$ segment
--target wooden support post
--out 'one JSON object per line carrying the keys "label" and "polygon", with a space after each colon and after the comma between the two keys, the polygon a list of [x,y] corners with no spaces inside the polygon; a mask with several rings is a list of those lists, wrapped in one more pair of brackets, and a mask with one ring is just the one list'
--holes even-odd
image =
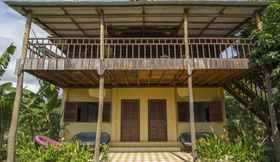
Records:
{"label": "wooden support post", "polygon": [[98,118],[96,130],[95,150],[95,162],[99,162],[100,150],[100,139],[102,128],[103,109],[104,95],[104,63],[103,65],[104,59],[104,33],[105,29],[104,24],[104,17],[103,12],[101,12],[100,19],[100,63],[98,71],[99,76],[99,103],[98,114]]}
{"label": "wooden support post", "polygon": [[27,18],[25,28],[23,39],[23,43],[21,55],[21,62],[19,68],[20,69],[17,69],[16,93],[13,105],[13,108],[11,122],[9,132],[8,143],[7,158],[7,162],[15,162],[16,141],[16,136],[18,120],[18,116],[20,108],[22,94],[24,75],[23,68],[27,53],[28,47],[28,41],[31,28],[32,20],[32,16],[31,18],[32,13],[30,12],[27,13]]}
{"label": "wooden support post", "polygon": [[188,80],[188,87],[189,105],[190,123],[191,140],[192,146],[192,151],[193,161],[197,160],[196,159],[196,135],[195,137],[196,132],[195,128],[194,111],[194,103],[193,98],[192,79],[192,65],[193,65],[191,60],[193,59],[191,58],[190,57],[189,49],[188,34],[188,17],[186,9],[184,12],[184,37],[185,49],[185,53],[187,61]]}

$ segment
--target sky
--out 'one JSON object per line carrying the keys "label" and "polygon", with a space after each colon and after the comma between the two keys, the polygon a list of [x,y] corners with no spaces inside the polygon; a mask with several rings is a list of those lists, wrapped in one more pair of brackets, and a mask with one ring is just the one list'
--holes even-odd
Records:
{"label": "sky", "polygon": [[[13,43],[17,47],[15,55],[13,56],[11,61],[6,72],[3,77],[3,78],[0,79],[0,84],[4,82],[12,82],[15,87],[16,82],[15,69],[16,64],[16,60],[20,58],[23,36],[24,28],[26,19],[18,13],[4,4],[2,0],[0,0],[0,56],[4,52],[9,45],[9,44]],[[24,86],[24,87],[33,91],[35,91],[39,88],[37,79],[34,77],[30,75],[25,73]],[[37,37],[46,37],[47,35],[48,34],[36,25],[32,24],[32,31],[30,36],[34,38],[34,32]]]}

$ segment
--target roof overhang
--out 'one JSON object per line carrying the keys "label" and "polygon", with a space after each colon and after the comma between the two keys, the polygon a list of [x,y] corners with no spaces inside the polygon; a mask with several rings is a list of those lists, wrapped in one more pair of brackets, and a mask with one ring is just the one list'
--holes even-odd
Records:
{"label": "roof overhang", "polygon": [[99,22],[100,12],[103,11],[106,24],[108,28],[108,34],[112,36],[130,34],[139,35],[139,31],[146,34],[160,33],[164,33],[168,36],[178,36],[183,35],[183,29],[182,24],[184,11],[188,10],[189,32],[190,36],[227,36],[238,30],[244,24],[252,19],[255,13],[264,9],[267,5],[265,1],[229,0],[230,1],[222,0],[200,0],[178,1],[115,1],[111,2],[109,1],[103,2],[99,1],[81,0],[78,1],[68,0],[6,0],[4,2],[20,13],[25,16],[27,11],[32,11],[34,22],[44,29],[50,34],[54,36],[60,36],[91,37],[98,36],[99,32]]}

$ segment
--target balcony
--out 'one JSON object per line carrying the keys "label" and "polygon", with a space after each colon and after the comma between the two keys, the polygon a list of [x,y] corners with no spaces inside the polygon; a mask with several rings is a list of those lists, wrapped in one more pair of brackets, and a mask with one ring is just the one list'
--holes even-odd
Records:
{"label": "balcony", "polygon": [[[191,61],[194,74],[194,85],[201,86],[218,86],[231,79],[240,76],[249,69],[249,58],[254,44],[250,39],[242,38],[203,38],[197,37],[188,39],[188,48],[185,48],[184,38],[179,37],[173,38],[105,38],[104,45],[104,52],[105,79],[108,86],[169,86],[184,86],[187,84],[186,79],[187,62]],[[97,38],[30,38],[28,54],[23,67],[24,70],[39,77],[50,81],[63,87],[73,86],[82,87],[93,87],[98,85],[98,77],[97,73],[100,63],[100,40]]]}

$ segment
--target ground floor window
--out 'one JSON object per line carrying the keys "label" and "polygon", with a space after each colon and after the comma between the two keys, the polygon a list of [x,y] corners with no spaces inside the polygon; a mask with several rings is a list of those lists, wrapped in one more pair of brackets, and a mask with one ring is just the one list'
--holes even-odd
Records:
{"label": "ground floor window", "polygon": [[[66,102],[64,110],[64,121],[67,122],[97,122],[98,114],[98,102]],[[104,102],[103,115],[103,122],[110,122],[111,120],[111,103],[109,102]]]}
{"label": "ground floor window", "polygon": [[[222,106],[222,102],[194,102],[195,123],[196,122],[219,122],[223,121],[223,115]],[[187,102],[177,102],[177,114],[178,112],[177,118],[179,122],[189,122],[189,103]]]}

